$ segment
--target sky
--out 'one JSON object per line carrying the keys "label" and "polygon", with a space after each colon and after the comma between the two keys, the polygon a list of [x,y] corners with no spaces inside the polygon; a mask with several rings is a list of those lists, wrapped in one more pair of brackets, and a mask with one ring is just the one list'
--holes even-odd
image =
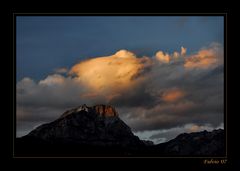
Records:
{"label": "sky", "polygon": [[17,136],[24,135],[41,124],[55,120],[66,110],[84,104],[91,106],[99,103],[109,104],[115,106],[120,116],[140,138],[152,140],[156,143],[163,142],[173,138],[180,133],[223,128],[223,96],[224,58],[223,54],[224,38],[224,18],[220,16],[131,16],[53,16],[16,16],[16,58],[17,106]]}

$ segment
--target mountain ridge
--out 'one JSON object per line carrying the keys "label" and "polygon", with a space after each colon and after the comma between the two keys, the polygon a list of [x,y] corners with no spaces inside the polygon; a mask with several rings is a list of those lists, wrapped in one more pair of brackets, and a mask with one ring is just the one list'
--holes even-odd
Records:
{"label": "mountain ridge", "polygon": [[141,140],[133,134],[130,127],[121,120],[115,108],[109,105],[97,105],[90,107],[84,104],[63,113],[59,118],[52,122],[41,125],[23,137],[16,139],[16,151],[18,155],[23,155],[27,154],[36,155],[44,155],[48,154],[55,155],[64,155],[69,156],[73,155],[88,156],[166,156],[207,155],[224,155],[225,148],[225,144],[224,140],[225,136],[224,130],[220,129],[211,132],[205,131],[194,133],[184,133],[169,141],[164,143],[154,145],[153,142]]}

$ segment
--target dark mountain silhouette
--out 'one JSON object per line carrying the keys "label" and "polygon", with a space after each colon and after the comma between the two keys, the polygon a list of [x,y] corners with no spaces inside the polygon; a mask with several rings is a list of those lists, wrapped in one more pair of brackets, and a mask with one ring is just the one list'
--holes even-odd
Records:
{"label": "dark mountain silhouette", "polygon": [[162,143],[154,146],[153,149],[157,153],[161,153],[163,157],[164,156],[224,156],[225,154],[225,135],[224,130],[220,129],[216,130],[211,131],[213,132],[204,131],[191,133],[184,133],[179,135],[175,138],[165,143]]}
{"label": "dark mountain silhouette", "polygon": [[204,132],[185,134],[187,133],[181,134],[174,139],[168,142],[156,145],[155,145],[150,141],[143,141],[133,134],[131,130],[119,117],[117,112],[114,107],[106,105],[98,105],[91,107],[84,105],[65,112],[56,120],[50,123],[44,124],[36,128],[27,135],[20,138],[16,138],[15,143],[15,152],[16,156],[80,156],[84,157],[93,156],[175,156],[173,155],[182,156],[188,155],[201,156],[213,156],[224,155],[225,149],[225,138],[224,131],[220,129],[212,132],[202,131]]}

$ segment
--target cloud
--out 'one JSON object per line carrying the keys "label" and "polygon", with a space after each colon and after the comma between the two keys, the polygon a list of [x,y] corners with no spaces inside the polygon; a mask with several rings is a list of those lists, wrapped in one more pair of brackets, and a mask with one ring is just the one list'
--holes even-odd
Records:
{"label": "cloud", "polygon": [[181,54],[182,56],[186,55],[187,49],[183,47],[181,47]]}
{"label": "cloud", "polygon": [[[122,91],[130,87],[133,88],[137,84],[144,80],[143,72],[151,65],[151,60],[146,57],[138,58],[132,53],[125,50],[121,50],[111,56],[104,57],[100,57],[84,61],[77,64],[72,67],[69,74],[73,74],[77,75],[77,79],[84,85],[89,88],[95,91],[103,93],[112,92],[117,92]],[[141,77],[137,76],[141,75]]]}
{"label": "cloud", "polygon": [[[181,47],[181,52],[175,52],[170,54],[159,51],[154,57],[139,57],[127,50],[121,50],[112,55],[108,56],[92,58],[78,63],[72,66],[68,73],[62,72],[56,72],[39,81],[35,81],[31,78],[26,77],[17,83],[17,126],[22,133],[27,132],[27,128],[22,125],[28,125],[30,131],[37,124],[54,120],[62,114],[66,110],[82,104],[93,105],[100,103],[104,103],[114,105],[117,109],[120,116],[135,132],[160,130],[181,127],[192,122],[196,125],[191,128],[193,130],[199,130],[201,125],[210,124],[213,128],[223,122],[223,48],[218,44],[214,43],[209,46],[201,49],[197,52],[187,55],[186,48]],[[164,140],[169,138],[161,137]]]}
{"label": "cloud", "polygon": [[48,106],[57,108],[58,107],[65,108],[84,103],[91,105],[98,103],[119,103],[119,99],[123,99],[123,93],[127,92],[129,96],[129,100],[126,99],[126,102],[130,100],[137,104],[137,98],[147,95],[144,92],[139,94],[140,91],[144,91],[142,85],[146,84],[147,74],[150,70],[152,63],[151,59],[147,57],[138,58],[131,52],[125,50],[121,50],[111,56],[94,58],[89,60],[82,61],[72,67],[67,77],[60,74],[52,74],[37,82],[27,77],[17,83],[17,101],[20,106],[44,107]]}
{"label": "cloud", "polygon": [[177,60],[181,57],[184,57],[186,54],[187,49],[182,46],[181,48],[181,52],[180,53],[176,51],[174,52],[172,53],[174,54],[164,53],[163,51],[159,51],[155,54],[155,58],[161,63],[166,63],[164,64],[169,63]]}
{"label": "cloud", "polygon": [[160,51],[159,50],[156,54],[156,59],[161,62],[165,63],[169,63],[170,62],[170,58],[171,58],[169,54],[167,53],[165,54],[164,52]]}
{"label": "cloud", "polygon": [[223,62],[223,57],[222,59],[223,54],[220,54],[223,52],[219,49],[221,48],[219,44],[214,43],[208,48],[204,48],[199,51],[195,54],[192,55],[188,57],[185,62],[184,67],[188,69],[207,69],[211,67],[216,67],[214,66],[218,65]]}
{"label": "cloud", "polygon": [[173,58],[176,59],[177,59],[181,56],[180,55],[178,52],[174,52],[173,54]]}
{"label": "cloud", "polygon": [[53,86],[60,85],[64,84],[65,80],[65,77],[62,76],[57,74],[53,74],[55,75],[51,75],[47,76],[47,78],[43,80],[40,81],[39,84],[45,86]]}
{"label": "cloud", "polygon": [[181,90],[179,89],[174,88],[176,89],[171,89],[164,92],[162,96],[162,99],[166,102],[173,102],[182,98],[182,96],[183,98],[185,93]]}
{"label": "cloud", "polygon": [[65,67],[60,67],[62,68],[58,68],[54,70],[55,73],[60,74],[64,74],[68,72],[68,69]]}
{"label": "cloud", "polygon": [[[186,68],[184,65],[188,57],[182,58],[178,60],[172,60],[172,62],[164,64],[165,65],[156,63],[152,68],[148,82],[144,89],[151,98],[151,106],[137,106],[134,108],[123,108],[121,113],[127,113],[123,117],[124,121],[129,124],[134,131],[149,131],[165,129],[170,129],[174,127],[181,126],[185,124],[194,122],[199,125],[210,124],[215,127],[224,121],[224,112],[223,108],[224,104],[223,89],[224,80],[223,79],[224,69],[223,63],[219,62],[209,68],[196,70]],[[223,50],[218,44],[212,45],[204,49],[216,52],[215,56],[219,61],[223,61]],[[192,54],[189,55],[191,58]]]}
{"label": "cloud", "polygon": [[86,91],[87,90],[82,87],[78,85],[80,85],[78,80],[69,77],[65,77],[61,75],[55,74],[47,76],[45,79],[38,81],[40,82],[36,82],[29,78],[25,78],[18,82],[17,85],[17,102],[19,105],[37,107],[47,106],[54,107],[68,107],[78,103],[80,95]]}

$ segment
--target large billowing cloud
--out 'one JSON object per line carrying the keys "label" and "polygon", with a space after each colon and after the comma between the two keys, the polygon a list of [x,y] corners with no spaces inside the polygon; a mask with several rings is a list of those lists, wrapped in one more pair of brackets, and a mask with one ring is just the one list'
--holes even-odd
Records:
{"label": "large billowing cloud", "polygon": [[138,58],[132,53],[128,51],[124,50],[120,50],[115,54],[111,56],[103,57],[96,58],[84,61],[74,65],[70,71],[70,74],[76,74],[78,79],[84,86],[89,88],[89,91],[92,91],[96,93],[106,94],[116,96],[123,91],[138,86],[141,82],[145,80],[144,73],[151,65],[151,60],[146,57]]}
{"label": "large billowing cloud", "polygon": [[[100,103],[106,103],[115,106],[119,112],[121,118],[138,134],[148,131],[156,131],[160,134],[162,130],[176,130],[174,135],[177,133],[186,131],[186,125],[192,124],[194,126],[187,131],[199,130],[205,128],[207,123],[208,129],[218,127],[223,121],[223,48],[218,43],[214,43],[209,46],[205,47],[194,53],[187,54],[187,49],[182,46],[180,52],[175,51],[172,54],[167,52],[159,51],[152,57],[138,57],[132,52],[125,50],[121,50],[110,56],[92,58],[75,64],[69,71],[65,68],[56,69],[56,73],[49,75],[44,79],[37,82],[30,78],[25,78],[17,83],[17,132],[18,136],[25,134],[36,126],[44,122],[48,122],[53,120],[60,116],[65,110],[83,104],[92,105]],[[165,134],[161,134],[160,138],[164,138]],[[167,136],[166,141],[173,136]]]}

